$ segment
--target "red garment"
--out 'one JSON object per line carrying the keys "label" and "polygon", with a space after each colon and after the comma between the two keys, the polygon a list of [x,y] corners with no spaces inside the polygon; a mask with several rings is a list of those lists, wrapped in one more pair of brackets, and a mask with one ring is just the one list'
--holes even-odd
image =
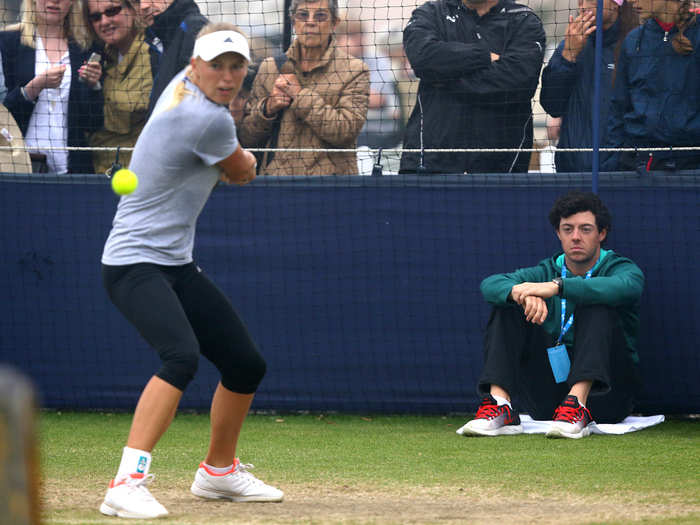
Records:
{"label": "red garment", "polygon": [[675,22],[667,23],[662,22],[657,18],[655,18],[655,20],[664,31],[669,32],[670,32],[673,27],[675,26]]}

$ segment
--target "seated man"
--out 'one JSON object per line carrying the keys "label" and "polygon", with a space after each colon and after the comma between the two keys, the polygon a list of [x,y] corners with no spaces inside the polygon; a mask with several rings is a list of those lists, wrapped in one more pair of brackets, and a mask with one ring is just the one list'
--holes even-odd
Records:
{"label": "seated man", "polygon": [[536,420],[554,419],[547,437],[581,438],[589,435],[594,416],[597,423],[618,423],[630,414],[639,382],[636,343],[639,325],[639,302],[644,283],[643,273],[633,261],[601,247],[611,227],[611,217],[606,207],[595,194],[575,191],[558,198],[548,216],[562,245],[563,253],[541,261],[537,266],[519,269],[511,273],[491,275],[482,282],[481,290],[486,300],[494,306],[485,334],[484,367],[478,385],[479,394],[485,395],[475,417],[457,432],[469,436],[491,436],[522,433],[519,415],[510,403],[512,393],[523,407]]}

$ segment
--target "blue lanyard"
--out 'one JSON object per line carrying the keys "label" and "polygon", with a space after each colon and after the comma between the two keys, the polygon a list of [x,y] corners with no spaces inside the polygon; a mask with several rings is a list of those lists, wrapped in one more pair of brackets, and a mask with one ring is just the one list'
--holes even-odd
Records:
{"label": "blue lanyard", "polygon": [[[557,345],[561,343],[562,339],[565,334],[571,327],[575,318],[573,312],[567,321],[565,321],[566,309],[566,299],[562,297],[561,302],[561,323],[560,334],[557,341]],[[562,263],[562,268],[561,275],[562,279],[566,278],[567,274],[565,259]],[[593,270],[597,265],[600,260],[599,260],[586,274],[585,279],[589,279],[591,277]]]}

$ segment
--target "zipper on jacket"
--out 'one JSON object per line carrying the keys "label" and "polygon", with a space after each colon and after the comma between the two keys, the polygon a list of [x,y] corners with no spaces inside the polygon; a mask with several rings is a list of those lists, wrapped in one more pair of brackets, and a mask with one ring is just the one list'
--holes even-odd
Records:
{"label": "zipper on jacket", "polygon": [[664,36],[663,40],[664,42],[668,42],[668,38],[669,32],[667,31],[666,30]]}

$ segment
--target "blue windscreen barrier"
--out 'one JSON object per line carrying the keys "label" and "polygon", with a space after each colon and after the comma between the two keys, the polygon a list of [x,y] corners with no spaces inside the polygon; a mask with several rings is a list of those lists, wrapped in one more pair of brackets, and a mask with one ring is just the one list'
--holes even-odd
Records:
{"label": "blue windscreen barrier", "polygon": [[[247,324],[269,365],[253,407],[258,410],[444,413],[473,411],[478,403],[475,386],[482,364],[482,337],[489,310],[479,291],[479,282],[489,274],[532,265],[560,248],[546,216],[555,198],[571,188],[590,189],[591,175],[490,176],[262,178],[245,187],[217,187],[200,218],[195,251],[196,262],[227,294]],[[44,407],[84,409],[133,409],[144,384],[157,369],[159,359],[109,301],[101,285],[100,255],[117,203],[105,180],[96,178],[6,177],[0,179],[0,288],[4,296],[0,304],[0,362],[14,364],[36,381]],[[638,404],[638,412],[700,413],[699,286],[697,273],[700,239],[700,174],[673,176],[601,175],[599,193],[613,213],[613,227],[607,247],[634,259],[646,274],[647,284],[643,298],[640,350],[645,387]],[[218,377],[213,367],[203,361],[197,376],[184,394],[182,408],[206,409]]]}

